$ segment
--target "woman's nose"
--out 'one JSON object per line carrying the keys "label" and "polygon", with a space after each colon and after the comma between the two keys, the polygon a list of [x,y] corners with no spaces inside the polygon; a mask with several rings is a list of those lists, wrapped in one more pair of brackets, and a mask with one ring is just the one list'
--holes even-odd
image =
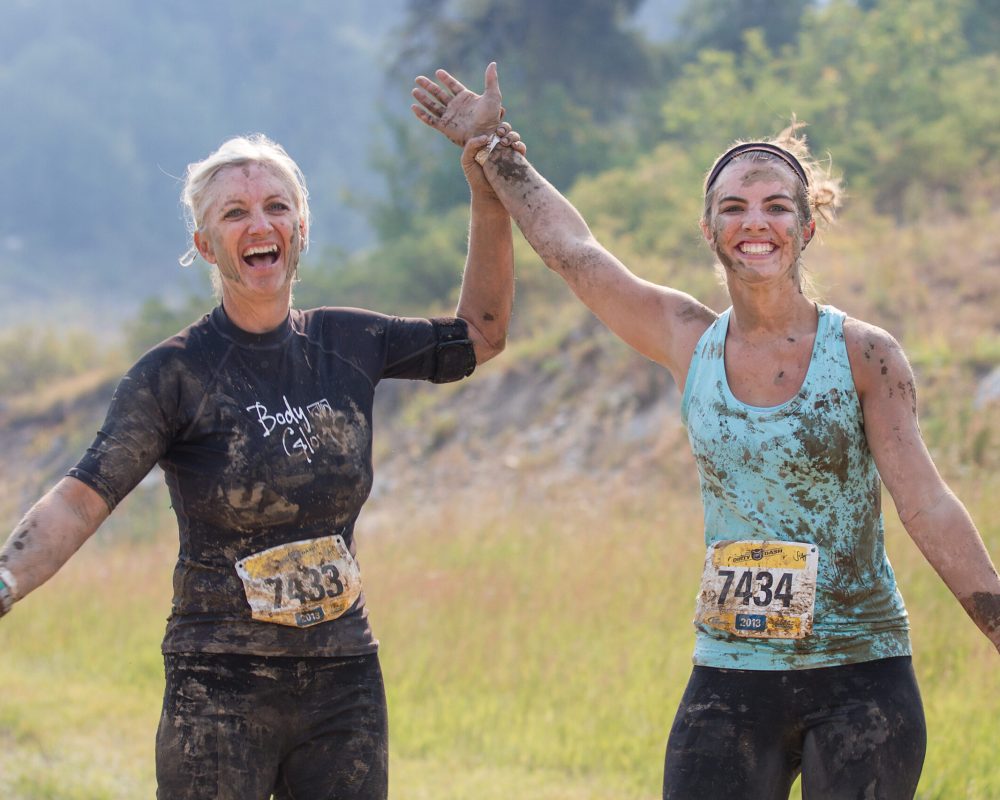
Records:
{"label": "woman's nose", "polygon": [[761,209],[749,208],[743,216],[742,227],[747,230],[759,230],[767,227],[767,220]]}
{"label": "woman's nose", "polygon": [[250,221],[249,232],[253,234],[261,233],[265,233],[269,231],[271,227],[270,221],[262,209],[258,209],[251,212],[250,217]]}

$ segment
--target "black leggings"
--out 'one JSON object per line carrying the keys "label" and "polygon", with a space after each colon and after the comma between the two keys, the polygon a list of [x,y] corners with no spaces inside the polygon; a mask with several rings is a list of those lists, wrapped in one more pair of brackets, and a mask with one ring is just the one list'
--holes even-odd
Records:
{"label": "black leggings", "polygon": [[381,672],[376,655],[347,658],[304,658],[201,654],[165,655],[166,689],[156,745],[157,800],[267,800],[273,795],[278,800],[384,800],[387,796],[387,711]]}
{"label": "black leggings", "polygon": [[759,800],[786,800],[796,776],[802,775],[802,800],[910,800],[915,792],[925,755],[926,731],[921,700],[909,656],[843,666],[795,671],[752,671],[695,667],[672,726],[665,760],[663,800],[712,800],[731,796]]}

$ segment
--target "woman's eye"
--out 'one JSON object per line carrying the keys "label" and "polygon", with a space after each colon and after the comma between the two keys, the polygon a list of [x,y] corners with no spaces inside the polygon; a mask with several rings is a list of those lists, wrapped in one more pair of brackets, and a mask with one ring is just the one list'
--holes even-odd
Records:
{"label": "woman's eye", "polygon": [[226,211],[223,216],[224,219],[233,219],[239,217],[243,213],[242,209],[237,208],[233,208]]}
{"label": "woman's eye", "polygon": [[785,206],[779,204],[775,204],[770,207],[770,211],[773,213],[788,213],[792,210]]}
{"label": "woman's eye", "polygon": [[290,207],[285,203],[276,201],[270,204],[269,210],[273,211],[282,212],[289,210]]}
{"label": "woman's eye", "polygon": [[723,206],[721,209],[720,207],[720,213],[730,213],[739,212],[741,209],[741,207],[734,205]]}

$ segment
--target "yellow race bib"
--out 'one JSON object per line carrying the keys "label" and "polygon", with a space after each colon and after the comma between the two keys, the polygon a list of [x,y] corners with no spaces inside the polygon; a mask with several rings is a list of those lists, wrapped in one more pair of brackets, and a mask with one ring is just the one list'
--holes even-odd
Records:
{"label": "yellow race bib", "polygon": [[721,629],[741,637],[800,639],[812,631],[818,564],[818,548],[814,544],[780,541],[720,541],[708,547],[694,622]]}
{"label": "yellow race bib", "polygon": [[237,561],[235,567],[242,581],[253,619],[296,627],[306,627],[334,619],[344,614],[356,602],[361,590],[361,579],[359,567],[339,534],[272,547]]}

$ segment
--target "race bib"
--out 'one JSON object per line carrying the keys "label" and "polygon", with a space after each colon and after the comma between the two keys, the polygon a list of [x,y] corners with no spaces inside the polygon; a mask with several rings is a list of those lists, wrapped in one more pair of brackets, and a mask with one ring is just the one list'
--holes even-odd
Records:
{"label": "race bib", "polygon": [[722,541],[708,547],[694,622],[721,629],[741,637],[800,639],[812,631],[818,565],[818,548],[814,544],[780,541]]}
{"label": "race bib", "polygon": [[344,614],[356,602],[361,590],[361,579],[359,567],[339,534],[269,548],[236,562],[235,567],[242,581],[253,619],[261,621],[297,627],[306,627],[334,619]]}

